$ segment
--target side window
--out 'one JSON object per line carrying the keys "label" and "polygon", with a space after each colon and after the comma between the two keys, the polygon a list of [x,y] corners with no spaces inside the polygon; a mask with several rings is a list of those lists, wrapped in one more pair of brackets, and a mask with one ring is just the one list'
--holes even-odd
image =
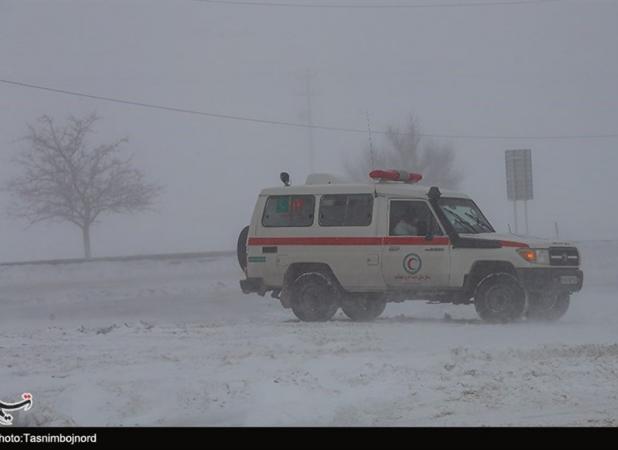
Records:
{"label": "side window", "polygon": [[434,236],[442,236],[443,234],[433,214],[426,203],[421,201],[398,201],[390,201],[389,234],[392,236],[425,236],[431,232]]}
{"label": "side window", "polygon": [[307,227],[312,225],[314,220],[314,214],[315,200],[314,196],[308,195],[282,195],[280,196],[269,196],[266,202],[262,219],[262,225],[265,227]]}
{"label": "side window", "polygon": [[368,226],[372,223],[373,197],[371,194],[343,194],[339,195],[323,195],[320,200],[319,217],[319,226]]}

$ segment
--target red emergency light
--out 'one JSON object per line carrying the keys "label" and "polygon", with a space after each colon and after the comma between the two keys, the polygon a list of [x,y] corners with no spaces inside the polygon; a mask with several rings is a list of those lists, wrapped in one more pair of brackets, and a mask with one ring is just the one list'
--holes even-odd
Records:
{"label": "red emergency light", "polygon": [[417,173],[410,173],[405,171],[395,170],[381,170],[377,169],[379,170],[374,170],[369,173],[370,178],[382,181],[397,181],[407,183],[417,183],[422,179],[422,175]]}

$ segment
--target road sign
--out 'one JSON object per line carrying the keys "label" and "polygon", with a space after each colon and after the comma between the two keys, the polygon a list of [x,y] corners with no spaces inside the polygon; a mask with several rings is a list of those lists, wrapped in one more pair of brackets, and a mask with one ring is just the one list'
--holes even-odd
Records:
{"label": "road sign", "polygon": [[519,149],[517,150],[506,150],[505,154],[506,168],[507,196],[510,201],[525,200],[533,200],[533,185],[532,170],[531,149]]}

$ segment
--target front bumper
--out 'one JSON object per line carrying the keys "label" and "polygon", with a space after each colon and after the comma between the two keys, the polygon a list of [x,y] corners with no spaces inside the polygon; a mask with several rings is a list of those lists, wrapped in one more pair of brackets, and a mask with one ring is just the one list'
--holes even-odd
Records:
{"label": "front bumper", "polygon": [[525,289],[531,292],[553,290],[557,291],[576,292],[581,290],[583,285],[583,273],[580,269],[574,268],[522,268],[517,270],[519,279]]}

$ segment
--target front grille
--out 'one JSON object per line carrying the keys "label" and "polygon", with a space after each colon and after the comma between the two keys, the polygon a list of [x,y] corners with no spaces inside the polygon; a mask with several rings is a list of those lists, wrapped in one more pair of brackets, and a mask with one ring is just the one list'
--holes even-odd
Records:
{"label": "front grille", "polygon": [[577,249],[573,247],[552,247],[549,249],[550,265],[555,266],[579,266],[580,260],[579,254]]}

